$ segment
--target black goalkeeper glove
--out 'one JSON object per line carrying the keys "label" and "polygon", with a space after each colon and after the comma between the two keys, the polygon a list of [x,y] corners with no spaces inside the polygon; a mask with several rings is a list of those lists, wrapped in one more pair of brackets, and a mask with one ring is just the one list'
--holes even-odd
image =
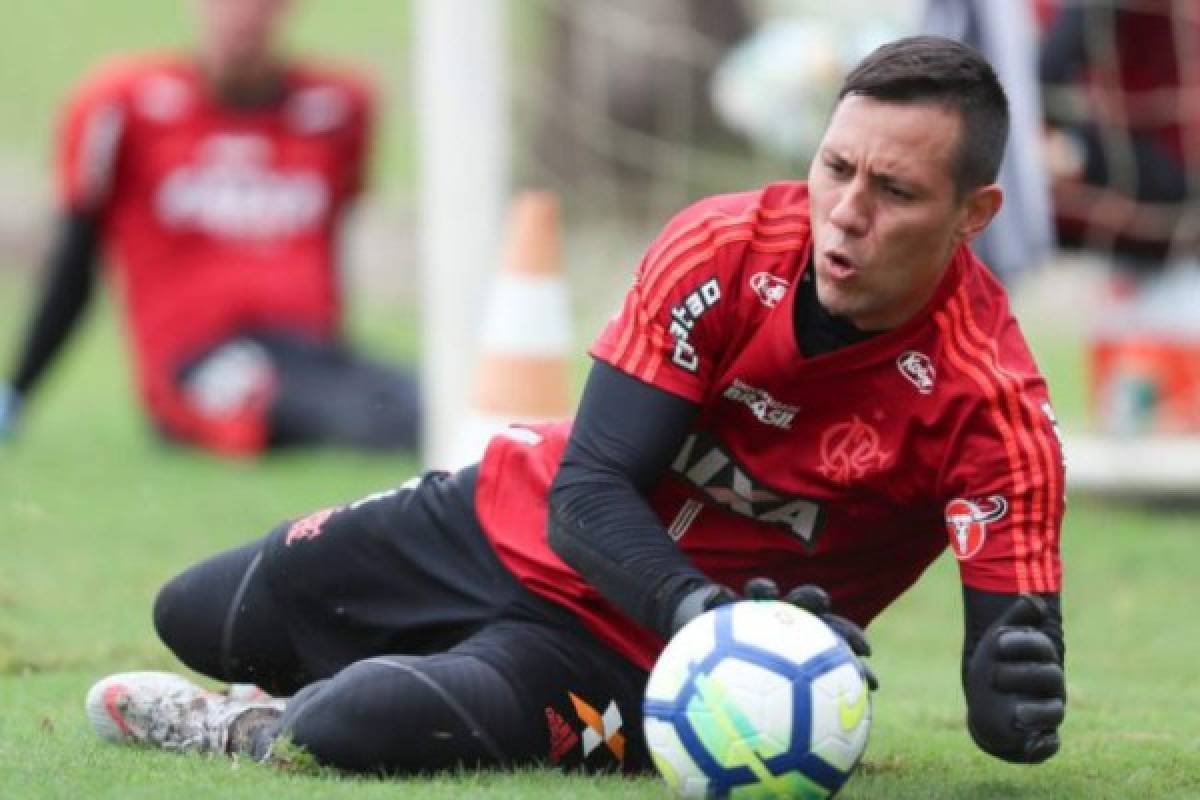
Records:
{"label": "black goalkeeper glove", "polygon": [[1055,644],[1040,628],[1047,615],[1045,601],[1033,595],[1021,595],[1013,605],[986,630],[971,657],[965,680],[969,732],[978,746],[987,753],[1007,761],[1021,763],[1040,763],[1057,753],[1060,744],[1057,729],[1064,717],[1066,697],[1064,673]]}
{"label": "black goalkeeper glove", "polygon": [[[862,659],[871,655],[871,648],[863,630],[854,622],[831,612],[831,602],[826,592],[817,585],[807,584],[793,589],[781,600],[810,612],[819,618],[841,638],[858,658],[863,675],[872,691],[879,687],[878,680]],[[741,599],[731,590],[716,583],[694,591],[685,597],[676,610],[672,627],[672,635],[700,614],[717,607]],[[744,597],[751,600],[780,600],[779,588],[771,578],[758,577],[748,580],[744,588]]]}

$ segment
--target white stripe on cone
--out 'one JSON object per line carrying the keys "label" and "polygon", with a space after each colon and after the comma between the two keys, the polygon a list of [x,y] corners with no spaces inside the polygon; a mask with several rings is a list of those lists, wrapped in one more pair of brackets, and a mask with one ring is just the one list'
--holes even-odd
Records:
{"label": "white stripe on cone", "polygon": [[531,356],[566,356],[569,350],[570,330],[567,287],[561,277],[505,274],[496,281],[482,328],[483,353]]}

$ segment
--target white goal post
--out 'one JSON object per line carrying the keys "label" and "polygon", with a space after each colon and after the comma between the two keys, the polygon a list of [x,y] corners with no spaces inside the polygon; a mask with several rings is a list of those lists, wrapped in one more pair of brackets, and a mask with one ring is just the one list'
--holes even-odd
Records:
{"label": "white goal post", "polygon": [[509,189],[510,135],[506,23],[507,3],[487,0],[417,0],[414,6],[414,87],[419,195],[417,244],[421,278],[423,444],[426,468],[451,468],[457,428],[467,416],[475,365],[476,333],[487,280],[498,257],[505,204]]}

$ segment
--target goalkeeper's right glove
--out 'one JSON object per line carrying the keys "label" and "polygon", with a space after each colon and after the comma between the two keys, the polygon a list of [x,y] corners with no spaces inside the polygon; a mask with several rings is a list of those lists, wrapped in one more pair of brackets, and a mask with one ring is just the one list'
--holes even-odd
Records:
{"label": "goalkeeper's right glove", "polygon": [[677,607],[672,618],[671,626],[666,638],[671,638],[690,622],[704,613],[716,608],[739,600],[738,595],[723,585],[711,583],[694,590],[684,596]]}
{"label": "goalkeeper's right glove", "polygon": [[[831,612],[831,602],[826,591],[813,584],[806,584],[794,588],[781,600],[805,610],[821,619],[835,634],[845,642],[858,659],[863,675],[871,690],[878,689],[879,682],[871,670],[861,659],[871,655],[871,648],[863,630],[855,622]],[[677,608],[673,620],[671,635],[675,634],[691,620],[712,609],[742,599],[735,593],[726,587],[714,583],[697,589],[685,596]],[[752,600],[780,600],[779,589],[773,580],[763,577],[749,579],[744,588],[745,598]]]}

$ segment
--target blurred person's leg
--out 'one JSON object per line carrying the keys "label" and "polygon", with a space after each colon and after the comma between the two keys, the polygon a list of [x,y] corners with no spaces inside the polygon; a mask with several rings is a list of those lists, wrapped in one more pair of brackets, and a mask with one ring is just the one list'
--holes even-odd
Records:
{"label": "blurred person's leg", "polygon": [[[185,366],[176,377],[187,424],[159,425],[169,439],[193,442],[215,449],[239,452],[271,447],[327,445],[367,450],[416,450],[420,425],[419,394],[415,377],[402,369],[368,360],[340,345],[282,332],[253,332],[221,343]],[[259,446],[223,447],[229,429],[257,431],[257,435],[232,438],[257,441]]]}
{"label": "blurred person's leg", "polygon": [[338,345],[271,333],[255,337],[270,355],[276,374],[275,394],[269,413],[271,446],[312,445],[329,445],[371,450],[413,450],[417,448],[420,422],[418,387],[414,375],[395,367],[375,362]]}

